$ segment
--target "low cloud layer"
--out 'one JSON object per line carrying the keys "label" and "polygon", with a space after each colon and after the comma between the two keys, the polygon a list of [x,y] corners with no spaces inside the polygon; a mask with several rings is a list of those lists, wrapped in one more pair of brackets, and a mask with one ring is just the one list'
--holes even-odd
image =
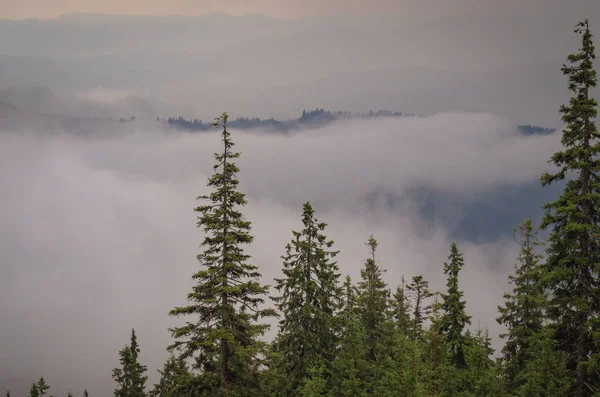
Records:
{"label": "low cloud layer", "polygon": [[[173,306],[185,303],[202,235],[195,225],[195,197],[207,192],[206,181],[212,169],[214,151],[220,150],[218,133],[185,134],[130,123],[127,133],[93,138],[38,132],[1,132],[0,141],[0,237],[0,319],[0,349],[0,386],[14,388],[15,396],[35,378],[43,374],[56,394],[65,394],[69,387],[77,395],[86,387],[96,396],[109,395],[113,387],[109,372],[118,363],[117,352],[126,343],[132,326],[138,331],[144,361],[150,369],[150,381],[156,380],[156,372],[166,357],[165,347],[171,341],[167,328],[177,323],[166,315]],[[442,221],[419,218],[420,203],[407,193],[413,188],[426,187],[467,199],[502,185],[509,187],[533,181],[548,167],[546,161],[559,145],[558,135],[522,137],[507,120],[488,114],[441,114],[425,118],[339,122],[323,128],[287,136],[233,131],[234,139],[243,156],[239,159],[241,186],[249,201],[245,214],[252,223],[255,242],[249,251],[268,284],[280,273],[281,256],[293,230],[300,230],[301,203],[310,199],[320,220],[328,223],[327,233],[340,251],[339,264],[342,272],[357,278],[367,252],[364,242],[371,233],[380,241],[379,262],[387,269],[386,280],[394,289],[402,277],[424,274],[435,290],[444,290],[442,266],[454,237]],[[494,318],[518,249],[507,230],[500,239],[485,243],[458,241],[466,262],[461,281],[475,325],[498,331]],[[401,198],[392,209],[375,191]]]}

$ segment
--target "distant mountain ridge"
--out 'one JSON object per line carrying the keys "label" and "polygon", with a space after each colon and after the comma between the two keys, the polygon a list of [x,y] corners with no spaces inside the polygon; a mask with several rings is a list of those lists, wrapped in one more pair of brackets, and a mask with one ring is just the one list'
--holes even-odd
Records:
{"label": "distant mountain ridge", "polygon": [[[285,133],[305,129],[322,127],[332,122],[347,119],[370,119],[384,117],[425,117],[417,113],[409,113],[385,110],[362,112],[334,111],[328,111],[322,108],[317,108],[309,111],[303,110],[301,116],[296,119],[286,120],[277,120],[273,118],[263,119],[254,117],[250,118],[241,117],[230,121],[228,125],[232,128],[246,130],[259,128],[267,131],[280,132]],[[203,122],[200,118],[189,119],[179,116],[166,119],[157,118],[157,121],[182,130],[190,132],[194,132],[213,131],[213,126],[211,122]],[[517,127],[523,135],[545,135],[554,133],[557,129],[528,124],[526,125],[518,125]]]}

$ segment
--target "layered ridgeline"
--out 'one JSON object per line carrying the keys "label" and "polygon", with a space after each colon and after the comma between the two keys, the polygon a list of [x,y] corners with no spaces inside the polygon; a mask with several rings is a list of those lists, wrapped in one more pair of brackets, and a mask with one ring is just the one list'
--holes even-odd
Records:
{"label": "layered ridgeline", "polygon": [[[134,330],[129,344],[119,352],[119,366],[112,372],[116,382],[115,397],[263,396],[274,397],[411,396],[435,396],[590,397],[600,395],[600,214],[600,135],[595,124],[598,104],[590,92],[597,85],[592,37],[587,20],[578,24],[575,32],[581,36],[581,46],[562,69],[574,97],[560,109],[565,124],[561,149],[550,158],[557,169],[540,177],[543,187],[563,181],[561,195],[544,206],[545,216],[540,228],[550,231],[544,255],[535,225],[527,218],[515,229],[515,239],[520,249],[510,281],[512,288],[498,309],[498,322],[506,327],[503,349],[495,353],[486,330],[472,328],[478,322],[468,313],[460,276],[475,266],[454,242],[448,248],[447,260],[438,267],[447,278],[446,289],[434,292],[421,274],[406,283],[403,278],[390,285],[383,280],[386,265],[376,256],[379,244],[374,236],[366,236],[365,263],[356,283],[339,272],[335,242],[327,237],[327,224],[318,218],[316,209],[307,201],[299,211],[302,229],[290,233],[290,242],[280,249],[283,276],[274,280],[274,289],[262,284],[260,269],[244,251],[252,243],[251,224],[242,211],[246,202],[244,193],[239,190],[238,167],[226,113],[214,122],[221,132],[222,151],[215,154],[215,166],[207,185],[212,189],[195,211],[204,234],[187,306],[174,308],[169,314],[186,318],[188,322],[170,330],[175,341],[168,347],[172,354],[161,370],[159,383],[147,388],[145,370]],[[279,329],[274,341],[265,342],[263,336],[269,327],[267,318],[278,316]],[[49,386],[42,377],[31,385],[29,397],[48,395]]]}

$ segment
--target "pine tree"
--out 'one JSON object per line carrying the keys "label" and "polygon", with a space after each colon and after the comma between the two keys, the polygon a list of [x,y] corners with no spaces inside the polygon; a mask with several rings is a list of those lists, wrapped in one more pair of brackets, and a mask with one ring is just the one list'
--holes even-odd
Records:
{"label": "pine tree", "polygon": [[549,316],[556,325],[559,349],[567,354],[569,368],[576,380],[572,392],[575,397],[588,396],[599,389],[599,379],[592,367],[588,368],[589,358],[597,355],[600,351],[593,341],[593,335],[600,328],[597,322],[600,312],[600,273],[597,265],[600,261],[600,250],[598,245],[600,214],[598,210],[600,203],[600,182],[596,174],[600,168],[600,148],[599,135],[594,120],[597,114],[597,101],[590,97],[590,90],[597,85],[597,76],[593,66],[595,51],[587,19],[577,25],[575,32],[582,37],[579,53],[568,55],[568,65],[562,66],[562,72],[569,77],[569,88],[574,94],[568,105],[563,105],[560,110],[565,126],[562,137],[563,150],[554,154],[550,161],[560,169],[554,174],[544,173],[541,178],[542,185],[546,186],[561,180],[568,179],[561,196],[555,201],[545,205],[546,212],[541,227],[551,229],[545,278],[550,291]]}
{"label": "pine tree", "polygon": [[407,288],[411,295],[414,303],[413,308],[413,320],[411,328],[412,328],[413,339],[419,337],[422,331],[422,324],[429,314],[430,306],[426,301],[433,296],[433,293],[429,291],[429,283],[420,275],[412,277],[412,283],[408,285]]}
{"label": "pine tree", "polygon": [[337,264],[334,259],[338,252],[330,250],[334,243],[323,234],[326,224],[315,219],[313,207],[308,202],[303,205],[302,221],[305,228],[300,232],[293,231],[293,239],[286,247],[286,253],[283,257],[283,278],[276,280],[276,289],[282,294],[273,298],[277,307],[283,316],[279,323],[280,327],[274,346],[281,360],[280,366],[288,381],[286,387],[287,395],[293,395],[302,382],[308,375],[308,367],[320,359],[325,364],[324,375],[329,380],[331,366],[336,352],[339,324],[335,316],[340,306],[340,289],[338,285],[339,274]]}
{"label": "pine tree", "polygon": [[149,393],[149,397],[176,397],[181,395],[179,387],[190,374],[188,367],[185,361],[177,358],[172,354],[164,365],[162,370],[158,370],[160,376],[159,383],[155,384],[153,388]]}
{"label": "pine tree", "polygon": [[361,271],[361,280],[358,284],[358,305],[359,311],[367,339],[366,341],[368,349],[367,359],[374,362],[378,353],[382,352],[386,348],[381,344],[384,343],[384,330],[388,317],[390,292],[382,278],[382,274],[386,271],[380,268],[376,262],[375,257],[376,251],[378,244],[374,237],[370,236],[366,244],[369,248],[369,253],[370,257],[366,260],[364,267]]}
{"label": "pine tree", "polygon": [[147,370],[146,366],[141,365],[138,360],[140,350],[137,341],[137,337],[133,328],[130,340],[130,345],[127,345],[119,351],[121,367],[113,369],[112,377],[117,383],[114,393],[115,397],[145,397],[145,383],[148,377],[143,375]]}
{"label": "pine tree", "polygon": [[541,272],[540,263],[542,256],[534,252],[535,248],[540,245],[537,238],[537,234],[533,231],[531,219],[527,219],[519,226],[520,236],[517,241],[521,248],[517,264],[515,264],[515,275],[509,275],[509,283],[514,286],[512,292],[504,294],[505,304],[498,307],[500,315],[496,321],[506,327],[506,332],[499,336],[507,340],[502,350],[506,368],[507,388],[510,393],[514,392],[519,388],[518,374],[523,371],[527,362],[532,357],[529,350],[530,340],[537,333],[541,331],[545,314],[546,299],[541,282]]}
{"label": "pine tree", "polygon": [[459,288],[459,283],[458,276],[464,264],[463,258],[455,243],[451,244],[451,252],[448,258],[449,262],[444,263],[444,272],[447,276],[447,293],[442,295],[442,305],[443,315],[440,322],[440,331],[445,337],[450,354],[452,363],[459,368],[466,368],[466,363],[464,354],[464,350],[467,340],[463,332],[466,325],[471,325],[470,318],[466,313],[466,303],[463,299],[463,293]]}
{"label": "pine tree", "polygon": [[83,395],[83,397],[89,397],[89,395],[87,389],[85,389]]}
{"label": "pine tree", "polygon": [[208,196],[201,196],[197,199],[207,200],[208,204],[197,207],[195,211],[199,213],[198,224],[206,234],[202,244],[205,251],[197,256],[202,268],[192,276],[197,283],[188,295],[189,306],[177,307],[169,313],[173,316],[195,315],[198,319],[170,330],[176,342],[169,347],[170,351],[180,351],[183,358],[195,357],[194,369],[199,370],[202,377],[203,391],[209,395],[249,395],[258,391],[257,376],[257,358],[265,345],[258,338],[264,334],[270,325],[257,323],[259,319],[275,315],[273,309],[260,309],[269,288],[259,284],[260,275],[257,266],[247,263],[250,257],[244,253],[243,246],[251,243],[254,238],[250,235],[251,223],[245,220],[238,208],[246,204],[245,195],[237,190],[239,182],[237,178],[238,168],[233,161],[240,156],[231,150],[234,144],[227,129],[228,114],[224,114],[215,120],[215,126],[222,128],[223,151],[215,154],[216,163],[213,175],[207,184],[215,190]]}

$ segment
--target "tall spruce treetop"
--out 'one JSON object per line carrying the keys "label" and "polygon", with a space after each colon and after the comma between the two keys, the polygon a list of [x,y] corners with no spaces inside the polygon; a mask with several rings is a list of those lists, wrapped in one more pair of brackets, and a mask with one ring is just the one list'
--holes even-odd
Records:
{"label": "tall spruce treetop", "polygon": [[600,312],[600,276],[598,266],[600,262],[600,252],[598,241],[600,234],[599,222],[600,182],[597,174],[600,169],[600,148],[599,135],[594,120],[597,115],[597,101],[590,96],[591,89],[597,85],[597,76],[593,66],[595,51],[587,19],[577,25],[575,32],[582,37],[579,53],[568,55],[568,64],[562,67],[562,72],[569,77],[569,88],[574,94],[568,105],[563,105],[560,110],[565,126],[562,137],[563,150],[554,154],[550,160],[560,169],[554,174],[545,173],[541,178],[541,184],[545,186],[564,179],[569,179],[560,197],[555,201],[545,205],[546,214],[541,228],[551,228],[550,243],[548,252],[546,281],[551,293],[549,314],[556,324],[559,348],[568,355],[568,367],[576,378],[573,394],[578,397],[591,395],[593,390],[598,390],[598,376],[588,368],[588,358],[599,352],[593,341],[593,334],[599,327],[594,323]]}
{"label": "tall spruce treetop", "polygon": [[338,326],[335,314],[340,307],[341,291],[338,282],[340,276],[337,264],[334,259],[338,252],[330,250],[334,242],[323,234],[326,224],[318,221],[314,215],[314,210],[308,201],[303,207],[302,221],[305,228],[300,232],[293,231],[293,239],[286,247],[286,253],[283,257],[283,278],[277,279],[275,288],[282,294],[272,298],[283,316],[279,323],[279,331],[274,345],[282,360],[282,369],[288,380],[288,395],[295,393],[297,389],[308,376],[309,366],[322,359],[327,370],[331,366],[337,346]]}
{"label": "tall spruce treetop", "polygon": [[140,350],[137,341],[137,337],[133,328],[130,340],[130,345],[125,346],[119,353],[121,367],[113,369],[112,377],[117,382],[117,386],[114,391],[114,397],[145,397],[145,383],[148,377],[143,375],[146,371],[147,367],[140,364],[138,360]]}
{"label": "tall spruce treetop", "polygon": [[451,251],[448,260],[444,265],[444,272],[447,276],[447,294],[441,294],[442,298],[442,307],[443,315],[440,321],[440,333],[444,335],[447,343],[452,362],[459,368],[464,368],[466,364],[464,348],[468,340],[463,333],[465,326],[471,324],[470,319],[471,317],[466,314],[466,303],[463,299],[463,293],[459,288],[459,283],[458,276],[464,264],[462,254],[459,252],[456,244],[452,242]]}
{"label": "tall spruce treetop", "polygon": [[237,190],[239,182],[237,178],[238,168],[233,160],[240,156],[231,150],[234,145],[227,127],[228,114],[224,114],[215,120],[215,126],[222,128],[223,151],[215,154],[214,174],[208,181],[208,186],[214,189],[208,196],[201,196],[197,198],[209,202],[205,205],[198,206],[195,210],[199,214],[197,224],[206,234],[201,246],[205,249],[197,258],[202,268],[192,276],[197,283],[187,297],[190,304],[184,307],[177,307],[169,313],[173,316],[195,316],[196,320],[170,330],[176,341],[169,349],[180,351],[183,358],[195,357],[194,368],[200,370],[204,386],[204,392],[223,395],[249,395],[250,391],[255,389],[255,360],[263,345],[258,339],[270,326],[258,323],[258,319],[275,315],[273,309],[260,309],[269,288],[259,283],[260,274],[256,266],[248,263],[250,256],[244,253],[243,246],[251,243],[254,238],[250,235],[251,223],[245,220],[238,208],[246,204],[245,195]]}
{"label": "tall spruce treetop", "polygon": [[375,257],[376,251],[378,244],[374,237],[370,236],[366,244],[369,248],[369,257],[366,261],[364,267],[361,271],[361,280],[358,284],[358,303],[361,317],[367,340],[368,351],[368,359],[375,360],[378,348],[383,342],[384,327],[388,318],[390,292],[382,278],[382,274],[386,271],[380,268],[376,262]]}
{"label": "tall spruce treetop", "polygon": [[518,376],[525,368],[527,363],[531,358],[530,348],[531,344],[531,338],[535,337],[542,329],[545,312],[546,300],[541,282],[541,270],[540,266],[542,255],[534,253],[535,248],[540,245],[537,238],[537,234],[533,231],[531,219],[526,219],[519,227],[521,237],[517,241],[521,248],[517,264],[515,264],[515,275],[509,275],[509,283],[513,285],[513,292],[504,294],[505,304],[498,307],[500,315],[496,321],[506,327],[506,333],[499,335],[506,340],[503,350],[503,356],[506,366],[506,373],[509,392],[515,392],[521,383]]}

